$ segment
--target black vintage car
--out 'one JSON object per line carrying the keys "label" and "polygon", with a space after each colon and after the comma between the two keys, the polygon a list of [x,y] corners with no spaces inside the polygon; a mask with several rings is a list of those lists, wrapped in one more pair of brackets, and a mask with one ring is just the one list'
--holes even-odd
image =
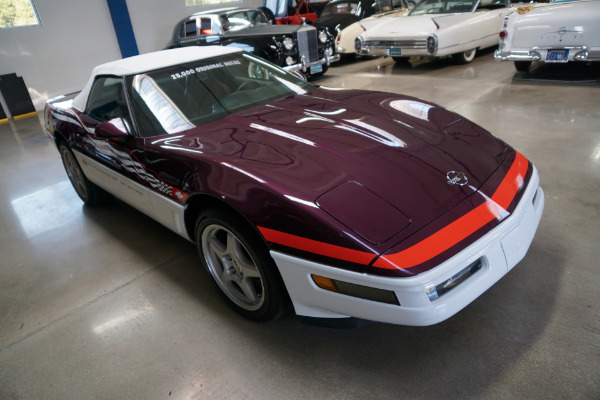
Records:
{"label": "black vintage car", "polygon": [[249,52],[264,58],[290,71],[301,71],[308,75],[316,75],[324,73],[327,69],[330,63],[339,60],[339,55],[334,55],[332,35],[325,29],[320,29],[307,25],[273,25],[260,9],[227,8],[196,13],[180,21],[175,27],[171,41],[167,48],[197,45],[215,45],[239,47]]}
{"label": "black vintage car", "polygon": [[[407,0],[333,0],[325,6],[319,18],[313,23],[318,29],[327,28],[332,35],[336,36],[345,28],[354,23],[371,15],[403,8],[407,10]],[[414,5],[414,1],[410,0],[408,3]]]}

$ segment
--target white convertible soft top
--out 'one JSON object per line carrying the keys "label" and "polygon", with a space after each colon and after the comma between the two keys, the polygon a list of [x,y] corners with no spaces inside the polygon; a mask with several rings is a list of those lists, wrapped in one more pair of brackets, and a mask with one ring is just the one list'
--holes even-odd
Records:
{"label": "white convertible soft top", "polygon": [[104,75],[124,76],[141,73],[180,64],[243,51],[241,49],[233,47],[211,46],[191,46],[186,47],[159,51],[131,57],[106,63],[95,67],[87,83],[79,94],[73,99],[73,107],[82,112],[84,111],[92,84],[97,76]]}

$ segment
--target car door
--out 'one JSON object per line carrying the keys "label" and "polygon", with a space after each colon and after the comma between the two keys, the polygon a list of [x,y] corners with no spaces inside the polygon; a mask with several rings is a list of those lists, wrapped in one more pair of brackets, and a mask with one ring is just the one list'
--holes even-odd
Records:
{"label": "car door", "polygon": [[499,43],[498,34],[501,29],[503,21],[505,16],[510,10],[508,3],[504,0],[481,0],[477,6],[475,13],[475,18],[469,28],[473,30],[476,34],[476,37],[481,39],[480,47],[489,47]]}
{"label": "car door", "polygon": [[[130,114],[124,91],[122,78],[114,76],[100,76],[95,81],[91,88],[85,111],[79,116],[82,124],[76,133],[75,141],[72,145],[79,163],[85,174],[91,181],[145,213],[150,213],[151,209],[146,192],[139,187],[148,185],[143,173],[145,158],[143,139],[133,134]],[[101,137],[96,131],[101,123],[110,123],[123,131],[123,137]]]}

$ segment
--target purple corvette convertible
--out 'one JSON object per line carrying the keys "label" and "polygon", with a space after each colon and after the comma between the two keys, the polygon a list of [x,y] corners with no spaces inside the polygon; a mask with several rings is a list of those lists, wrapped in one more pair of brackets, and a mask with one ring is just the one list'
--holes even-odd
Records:
{"label": "purple corvette convertible", "polygon": [[47,132],[58,147],[67,173],[78,195],[88,206],[99,204],[111,193],[197,245],[202,264],[227,302],[240,314],[260,322],[278,317],[291,305],[297,315],[311,320],[353,318],[409,325],[431,325],[454,315],[494,284],[525,256],[543,212],[544,198],[535,167],[524,156],[476,124],[444,108],[422,100],[396,94],[318,87],[257,57],[237,49],[218,47],[188,47],[133,57],[98,66],[81,92],[51,99],[45,110]]}

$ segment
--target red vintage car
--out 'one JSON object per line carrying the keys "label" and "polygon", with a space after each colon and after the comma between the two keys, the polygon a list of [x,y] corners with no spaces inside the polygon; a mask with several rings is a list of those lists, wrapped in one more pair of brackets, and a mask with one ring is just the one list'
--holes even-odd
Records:
{"label": "red vintage car", "polygon": [[81,199],[90,207],[103,203],[111,193],[197,245],[202,264],[227,302],[239,313],[254,320],[272,320],[291,306],[297,315],[308,319],[347,321],[349,317],[397,324],[430,325],[444,320],[468,305],[514,267],[526,254],[543,212],[544,198],[536,169],[522,154],[466,118],[427,101],[391,93],[318,87],[293,74],[239,49],[218,46],[180,48],[133,57],[98,66],[81,92],[51,99],[45,109],[45,129],[58,148],[68,176]]}
{"label": "red vintage car", "polygon": [[311,7],[308,0],[301,0],[297,6],[293,11],[293,14],[288,15],[283,17],[275,18],[275,23],[279,25],[297,25],[305,23],[311,23],[315,22],[318,18],[317,12],[313,9]]}

